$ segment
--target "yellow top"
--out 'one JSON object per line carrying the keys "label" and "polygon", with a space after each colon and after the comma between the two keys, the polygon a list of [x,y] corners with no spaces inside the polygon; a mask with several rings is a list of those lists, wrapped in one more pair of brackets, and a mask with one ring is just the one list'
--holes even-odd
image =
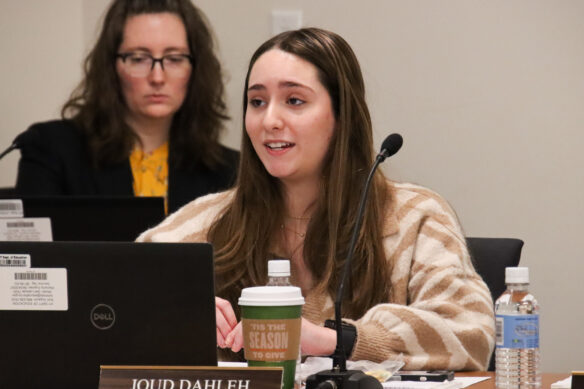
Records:
{"label": "yellow top", "polygon": [[168,142],[166,142],[156,149],[149,153],[145,153],[138,147],[134,148],[129,158],[133,177],[133,185],[134,195],[139,197],[156,196],[164,197],[165,207],[165,211],[167,211],[168,172]]}

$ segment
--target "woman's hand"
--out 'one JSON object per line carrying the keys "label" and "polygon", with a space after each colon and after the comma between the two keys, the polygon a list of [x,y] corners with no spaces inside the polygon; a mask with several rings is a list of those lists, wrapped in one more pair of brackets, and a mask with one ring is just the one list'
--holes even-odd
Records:
{"label": "woman's hand", "polygon": [[332,329],[317,325],[314,324],[302,317],[301,338],[301,349],[302,355],[321,356],[328,356],[334,353],[336,346],[336,332]]}
{"label": "woman's hand", "polygon": [[240,321],[236,326],[228,335],[225,341],[226,347],[230,347],[233,352],[238,352],[242,349],[243,345],[243,338],[242,325]]}
{"label": "woman's hand", "polygon": [[236,316],[230,302],[224,299],[215,296],[216,310],[216,323],[217,345],[222,348],[231,347],[232,339],[230,344],[227,341],[229,336],[236,327],[242,327],[237,322]]}

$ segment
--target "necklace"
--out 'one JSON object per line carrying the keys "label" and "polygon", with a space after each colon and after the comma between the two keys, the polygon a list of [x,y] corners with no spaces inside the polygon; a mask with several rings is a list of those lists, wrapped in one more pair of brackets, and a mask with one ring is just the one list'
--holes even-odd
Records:
{"label": "necklace", "polygon": [[288,227],[284,224],[281,224],[281,229],[283,230],[285,229],[293,233],[297,236],[301,238],[305,238],[306,234],[305,232],[299,232],[293,229]]}
{"label": "necklace", "polygon": [[291,216],[287,215],[284,217],[288,219],[299,220],[310,220],[313,218],[311,217],[303,217]]}

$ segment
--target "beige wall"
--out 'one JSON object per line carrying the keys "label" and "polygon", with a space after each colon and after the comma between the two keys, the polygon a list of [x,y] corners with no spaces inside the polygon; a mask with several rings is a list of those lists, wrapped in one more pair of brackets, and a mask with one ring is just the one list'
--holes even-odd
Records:
{"label": "beige wall", "polygon": [[[539,0],[502,1],[456,0],[441,1],[399,0],[240,1],[234,0],[201,0],[196,3],[206,12],[216,31],[227,76],[227,89],[232,118],[224,143],[235,147],[239,144],[242,88],[247,61],[253,50],[270,35],[270,14],[272,9],[303,10],[304,25],[325,27],[343,35],[355,49],[365,74],[377,145],[391,131],[400,131],[405,139],[404,149],[383,167],[392,178],[424,184],[443,194],[455,207],[468,235],[520,237],[526,241],[522,262],[531,269],[533,290],[542,305],[542,345],[543,371],[581,370],[584,359],[583,310],[584,257],[578,243],[584,230],[584,176],[582,172],[584,141],[584,2],[577,0],[556,2]],[[6,145],[31,122],[54,117],[68,92],[78,79],[82,54],[93,41],[97,22],[106,6],[107,0],[67,0],[46,2],[1,0],[0,35],[3,50],[1,102],[3,117],[0,145]],[[17,152],[1,162],[0,186],[14,183]]]}
{"label": "beige wall", "polygon": [[[8,0],[0,0],[0,45],[2,57],[0,61],[0,79],[2,83],[0,89],[0,147],[2,151],[11,144],[15,136],[29,126],[32,122],[45,120],[58,116],[60,107],[79,80],[84,47],[80,32],[84,23],[81,3],[73,0],[53,0],[49,1],[29,0],[12,1]],[[0,187],[14,185],[19,151],[14,151],[0,162]]]}

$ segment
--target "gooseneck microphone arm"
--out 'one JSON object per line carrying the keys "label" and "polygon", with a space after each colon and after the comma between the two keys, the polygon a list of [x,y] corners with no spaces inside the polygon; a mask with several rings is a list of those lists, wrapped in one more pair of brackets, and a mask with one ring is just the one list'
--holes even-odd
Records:
{"label": "gooseneck microphone arm", "polygon": [[341,307],[344,294],[344,286],[349,276],[355,248],[363,220],[364,210],[372,180],[379,164],[383,162],[388,157],[398,152],[403,143],[403,139],[400,134],[395,133],[388,136],[382,144],[381,151],[377,156],[366,181],[361,196],[356,220],[349,246],[349,250],[340,282],[335,301],[335,317],[337,336],[337,343],[333,357],[333,369],[342,372],[346,371],[346,356],[343,339],[342,330],[342,314]]}
{"label": "gooseneck microphone arm", "polygon": [[13,142],[9,147],[0,154],[0,159],[1,159],[6,155],[8,154],[15,149],[19,147],[19,145],[15,142]]}
{"label": "gooseneck microphone arm", "polygon": [[344,285],[350,274],[351,265],[356,243],[360,232],[367,197],[370,185],[377,167],[381,163],[388,157],[394,154],[401,148],[403,140],[400,134],[392,134],[385,139],[381,147],[381,151],[377,156],[374,164],[365,183],[361,196],[357,217],[350,242],[348,252],[335,301],[335,319],[337,335],[337,343],[333,357],[333,369],[319,372],[308,377],[306,383],[306,389],[382,389],[382,385],[377,379],[358,370],[346,370],[346,357],[343,340],[342,314],[341,307],[344,290]]}
{"label": "gooseneck microphone arm", "polygon": [[380,156],[378,155],[367,179],[361,198],[356,221],[350,242],[348,255],[344,267],[342,276],[340,282],[335,301],[335,317],[337,336],[337,343],[335,351],[333,355],[333,369],[340,371],[346,371],[346,354],[343,340],[342,317],[341,306],[344,293],[344,287],[350,272],[351,264],[354,253],[356,243],[362,223],[363,217],[364,209],[372,178],[378,166],[381,162]]}

